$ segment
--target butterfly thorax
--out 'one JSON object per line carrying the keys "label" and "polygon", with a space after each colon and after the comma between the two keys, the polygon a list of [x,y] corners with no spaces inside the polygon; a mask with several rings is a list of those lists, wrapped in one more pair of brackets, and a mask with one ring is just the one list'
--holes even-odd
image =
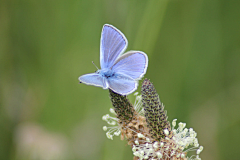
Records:
{"label": "butterfly thorax", "polygon": [[115,72],[108,68],[105,68],[98,71],[98,73],[102,76],[106,78],[113,77],[115,74]]}

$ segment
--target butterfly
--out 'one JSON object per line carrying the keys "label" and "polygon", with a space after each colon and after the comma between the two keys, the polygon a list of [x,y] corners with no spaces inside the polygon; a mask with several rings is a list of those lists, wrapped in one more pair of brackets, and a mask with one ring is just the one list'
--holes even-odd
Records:
{"label": "butterfly", "polygon": [[88,85],[92,85],[100,87],[104,89],[110,89],[115,92],[122,95],[126,95],[130,94],[136,90],[138,85],[138,80],[142,78],[145,73],[146,73],[148,65],[148,59],[147,55],[143,52],[139,51],[128,51],[127,53],[123,54],[127,47],[128,42],[126,38],[122,32],[113,26],[105,23],[102,30],[100,44],[100,63],[101,69],[99,69],[94,73],[87,74],[83,75],[78,78],[80,83],[84,83]]}

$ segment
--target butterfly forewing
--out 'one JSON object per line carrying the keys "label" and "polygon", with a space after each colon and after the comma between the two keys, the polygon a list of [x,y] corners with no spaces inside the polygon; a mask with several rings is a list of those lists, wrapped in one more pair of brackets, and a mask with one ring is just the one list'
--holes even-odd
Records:
{"label": "butterfly forewing", "polygon": [[119,57],[115,63],[112,68],[113,71],[119,74],[126,75],[130,77],[135,80],[140,79],[146,72],[148,64],[148,58],[146,54],[140,51],[130,51]]}
{"label": "butterfly forewing", "polygon": [[119,55],[123,53],[127,47],[127,43],[128,43],[126,38],[121,31],[120,31],[114,27],[108,24],[105,24],[103,27],[102,31],[100,49],[100,60],[101,68],[110,68],[115,62]]}

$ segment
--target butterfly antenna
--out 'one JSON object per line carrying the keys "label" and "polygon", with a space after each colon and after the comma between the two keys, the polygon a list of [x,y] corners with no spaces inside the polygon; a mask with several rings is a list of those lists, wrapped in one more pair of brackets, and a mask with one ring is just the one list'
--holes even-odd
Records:
{"label": "butterfly antenna", "polygon": [[99,70],[99,68],[95,65],[93,61],[92,62],[97,69]]}

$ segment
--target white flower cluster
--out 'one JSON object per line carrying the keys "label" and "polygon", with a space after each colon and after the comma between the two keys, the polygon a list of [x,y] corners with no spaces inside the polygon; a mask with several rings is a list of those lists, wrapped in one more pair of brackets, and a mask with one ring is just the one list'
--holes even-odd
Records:
{"label": "white flower cluster", "polygon": [[[163,157],[167,158],[165,157],[169,158],[175,155],[178,159],[179,157],[184,158],[185,156],[185,154],[183,153],[179,153],[177,154],[175,150],[172,148],[170,148],[169,144],[165,142],[158,142],[156,141],[152,143],[149,138],[146,138],[146,141],[143,142],[141,141],[142,144],[139,144],[139,141],[135,141],[135,146],[134,144],[132,150],[134,156],[139,157],[140,160],[146,159],[153,160],[159,160],[163,158]],[[168,153],[171,152],[171,153],[169,156]],[[140,138],[143,138],[139,136],[137,136]],[[177,148],[176,149],[177,151]]]}
{"label": "white flower cluster", "polygon": [[[177,119],[174,119],[172,123],[172,129],[173,135],[172,139],[176,142],[179,147],[180,148],[185,152],[193,151],[196,150],[196,156],[193,156],[188,159],[191,159],[200,160],[199,155],[202,151],[203,150],[203,146],[201,146],[199,147],[198,139],[196,138],[197,134],[193,129],[194,128],[185,128],[186,124],[187,123],[181,123],[183,122],[178,123],[178,128],[176,129],[173,128],[177,125],[176,124]],[[189,148],[187,147],[192,146],[194,147]]]}
{"label": "white flower cluster", "polygon": [[[168,131],[164,131],[166,136],[165,139],[159,142],[155,141],[156,142],[151,142],[149,138],[144,137],[147,140],[143,140],[135,141],[132,149],[133,153],[134,156],[139,157],[140,160],[146,159],[153,160],[159,160],[163,158],[169,158],[173,157],[181,159],[182,158],[186,158],[189,160],[200,160],[199,155],[203,149],[202,145],[199,147],[198,141],[196,137],[197,133],[191,128],[189,129],[185,128],[186,124],[187,123],[182,123],[180,122],[177,129],[173,129],[176,125],[176,119],[174,119],[172,123],[173,133],[172,131],[173,136],[171,139],[167,136],[169,133]],[[187,152],[195,150],[197,155],[194,155],[190,157],[186,157],[187,153]],[[139,139],[143,138],[142,134],[138,134]],[[189,146],[194,146],[192,147],[188,149]],[[174,145],[171,144],[176,144]]]}
{"label": "white flower cluster", "polygon": [[[102,119],[103,120],[107,122],[108,124],[112,126],[112,127],[103,126],[103,130],[106,131],[107,131],[106,134],[107,138],[113,140],[113,136],[119,136],[121,133],[120,127],[118,125],[118,121],[119,119],[115,117],[112,117],[108,114],[107,114],[103,116]],[[116,114],[113,108],[110,108],[110,111],[111,113],[116,115]]]}
{"label": "white flower cluster", "polygon": [[159,144],[158,142],[151,143],[149,139],[147,137],[146,140],[144,143],[145,144],[139,144],[139,141],[136,140],[135,142],[135,146],[134,144],[132,150],[133,151],[133,155],[137,157],[139,157],[140,160],[147,159],[149,159],[149,157],[153,157],[149,160],[157,160],[156,158],[160,159],[164,155],[162,155],[161,151],[159,151],[160,146],[161,148],[164,147],[164,143]]}

